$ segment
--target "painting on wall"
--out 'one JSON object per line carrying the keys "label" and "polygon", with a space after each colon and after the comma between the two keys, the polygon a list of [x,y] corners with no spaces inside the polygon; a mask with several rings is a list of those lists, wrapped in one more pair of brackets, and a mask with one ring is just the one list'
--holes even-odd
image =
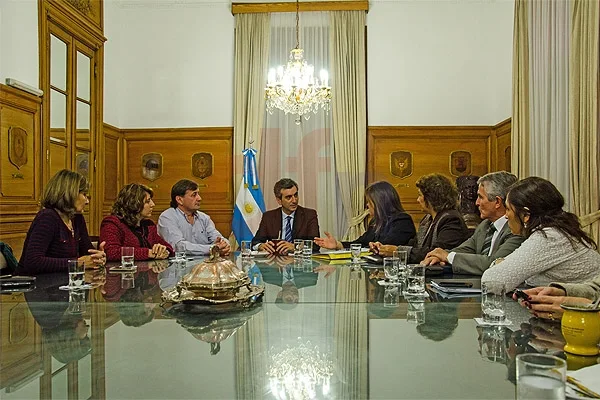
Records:
{"label": "painting on wall", "polygon": [[10,163],[14,165],[19,169],[24,165],[27,164],[28,157],[27,146],[27,132],[23,128],[17,127],[10,127],[8,133],[9,154],[8,154]]}
{"label": "painting on wall", "polygon": [[467,151],[453,151],[450,156],[450,171],[453,176],[459,176],[470,175],[471,171],[471,153]]}
{"label": "painting on wall", "polygon": [[211,153],[203,152],[193,154],[192,158],[191,167],[193,175],[199,178],[204,179],[211,176],[213,172],[213,157]]}
{"label": "painting on wall", "polygon": [[141,165],[142,169],[141,173],[142,177],[150,181],[154,181],[162,176],[163,160],[162,154],[158,153],[147,153],[142,155]]}
{"label": "painting on wall", "polygon": [[407,178],[412,175],[413,171],[413,157],[411,152],[405,151],[398,151],[390,153],[390,173],[395,176],[401,179]]}

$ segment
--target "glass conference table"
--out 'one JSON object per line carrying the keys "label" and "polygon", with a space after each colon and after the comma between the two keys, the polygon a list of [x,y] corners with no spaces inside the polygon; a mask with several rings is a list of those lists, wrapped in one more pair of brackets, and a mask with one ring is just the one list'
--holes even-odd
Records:
{"label": "glass conference table", "polygon": [[[426,299],[407,299],[379,283],[383,272],[375,266],[330,265],[316,260],[267,262],[259,259],[244,263],[234,258],[251,276],[265,286],[263,301],[248,309],[215,314],[182,312],[181,307],[161,304],[161,294],[175,285],[201,259],[178,265],[165,261],[139,262],[133,280],[123,282],[123,274],[111,272],[111,264],[103,271],[87,271],[85,281],[93,283],[91,289],[76,293],[58,289],[67,283],[67,273],[38,275],[35,290],[2,294],[2,350],[0,360],[0,398],[7,399],[62,398],[157,399],[205,398],[209,399],[258,398],[278,399],[339,398],[348,399],[441,398],[505,399],[514,397],[515,356],[520,353],[540,351],[563,354],[560,326],[532,318],[526,310],[507,298],[507,314],[513,325],[506,327],[478,327],[474,319],[481,314],[479,297],[446,298],[430,290]],[[595,358],[571,358],[569,365],[574,368],[597,362]]]}

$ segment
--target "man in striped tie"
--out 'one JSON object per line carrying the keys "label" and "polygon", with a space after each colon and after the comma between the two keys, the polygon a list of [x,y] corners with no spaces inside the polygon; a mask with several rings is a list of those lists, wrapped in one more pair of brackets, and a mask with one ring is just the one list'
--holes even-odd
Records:
{"label": "man in striped tie", "polygon": [[294,250],[293,240],[297,239],[310,240],[320,236],[317,212],[312,209],[302,207],[298,205],[299,194],[297,183],[291,179],[287,178],[282,178],[274,186],[274,192],[277,202],[281,207],[268,211],[263,214],[258,230],[252,242],[253,247],[262,251],[266,251],[270,254],[286,255]]}
{"label": "man in striped tie", "polygon": [[454,249],[448,250],[437,248],[428,253],[423,263],[427,265],[439,264],[452,266],[453,273],[458,273],[480,275],[488,268],[495,259],[505,257],[519,247],[524,240],[522,236],[512,234],[507,224],[505,202],[509,187],[517,181],[517,176],[503,171],[486,174],[478,180],[477,205],[479,207],[480,215],[483,220],[476,229],[472,237]]}

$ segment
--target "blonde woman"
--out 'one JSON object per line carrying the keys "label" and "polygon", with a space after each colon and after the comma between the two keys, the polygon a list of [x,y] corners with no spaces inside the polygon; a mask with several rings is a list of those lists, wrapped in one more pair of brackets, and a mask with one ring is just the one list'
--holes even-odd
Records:
{"label": "blonde woman", "polygon": [[60,171],[51,178],[45,187],[41,200],[41,205],[43,209],[38,212],[31,225],[27,234],[17,273],[22,274],[30,274],[67,271],[67,259],[72,258],[77,258],[84,263],[86,267],[91,267],[104,265],[106,261],[106,256],[103,250],[105,243],[100,243],[99,250],[94,249],[89,237],[85,220],[81,213],[89,202],[88,197],[89,184],[86,178],[79,173],[65,169]]}

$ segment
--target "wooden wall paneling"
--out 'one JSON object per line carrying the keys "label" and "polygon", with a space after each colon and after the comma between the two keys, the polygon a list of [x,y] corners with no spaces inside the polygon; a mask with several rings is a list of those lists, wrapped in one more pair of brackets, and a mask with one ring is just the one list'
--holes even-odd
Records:
{"label": "wooden wall paneling", "polygon": [[[349,0],[347,1],[323,1],[303,2],[299,3],[299,12],[320,11],[369,11],[369,2],[366,0]],[[274,2],[270,3],[232,3],[232,15],[247,13],[262,13],[285,12],[296,12],[296,4],[293,2]]]}
{"label": "wooden wall paneling", "polygon": [[53,14],[52,19],[64,25],[77,25],[78,30],[77,35],[93,36],[94,38],[103,42],[107,40],[103,35],[104,0],[90,0],[86,1],[76,0],[40,0],[45,14],[49,9]]}
{"label": "wooden wall paneling", "polygon": [[[171,186],[180,179],[186,178],[196,181],[200,186],[200,193],[203,199],[201,210],[210,215],[220,232],[226,237],[231,231],[231,223],[235,193],[233,191],[232,128],[183,128],[179,129],[147,129],[123,130],[124,138],[125,175],[124,183],[138,182],[150,186],[154,191],[154,201],[156,205],[153,215],[155,221],[163,210],[169,207]],[[142,162],[143,156],[149,153],[159,153],[162,157],[162,162],[160,176],[153,180],[143,178]],[[193,168],[198,171],[198,159],[194,160],[194,154],[200,153],[212,156],[212,173],[204,179],[194,175]]]}
{"label": "wooden wall paneling", "polygon": [[[30,224],[39,209],[38,204],[42,186],[41,165],[43,160],[41,142],[41,99],[20,90],[0,84],[0,240],[10,244],[17,258],[20,257],[23,243]],[[24,139],[22,130],[26,132]]]}
{"label": "wooden wall paneling", "polygon": [[124,162],[123,153],[123,133],[117,128],[108,124],[104,124],[102,138],[98,154],[98,169],[101,173],[102,178],[97,181],[104,183],[100,189],[102,198],[100,220],[105,216],[110,214],[111,209],[114,202],[120,189],[123,185],[123,166]]}
{"label": "wooden wall paneling", "polygon": [[509,118],[494,126],[495,146],[492,150],[495,155],[494,171],[511,171],[511,119]]}
{"label": "wooden wall paneling", "polygon": [[[475,175],[480,176],[490,171],[490,137],[492,133],[491,127],[485,126],[455,126],[451,127],[437,126],[425,126],[421,127],[369,127],[367,145],[367,175],[368,183],[383,180],[387,181],[396,187],[404,207],[417,223],[424,215],[416,200],[418,193],[415,183],[421,176],[432,173],[442,173],[454,181],[458,176],[451,173],[451,153],[458,151],[470,152],[471,162],[470,172],[465,170],[464,175]],[[400,151],[412,154],[412,163],[410,171],[406,169],[399,175],[408,174],[403,177],[397,176],[392,173],[391,154]]]}

